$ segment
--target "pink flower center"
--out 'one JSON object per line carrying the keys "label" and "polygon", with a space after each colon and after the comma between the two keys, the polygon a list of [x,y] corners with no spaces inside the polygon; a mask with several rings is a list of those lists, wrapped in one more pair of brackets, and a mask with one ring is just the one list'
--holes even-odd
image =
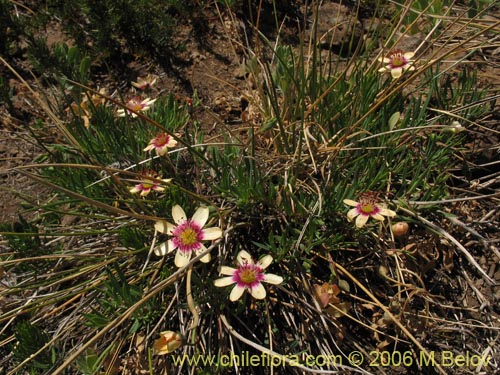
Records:
{"label": "pink flower center", "polygon": [[251,288],[257,285],[264,279],[263,270],[258,266],[254,264],[250,264],[245,260],[242,265],[239,265],[233,276],[233,280],[240,286],[246,286]]}
{"label": "pink flower center", "polygon": [[404,55],[403,51],[399,50],[395,50],[397,51],[392,52],[389,56],[391,68],[395,68],[402,67],[406,65],[408,61],[404,56]]}
{"label": "pink flower center", "polygon": [[166,145],[170,142],[170,135],[169,135],[165,133],[161,133],[155,138],[154,143],[155,147],[162,147]]}
{"label": "pink flower center", "polygon": [[150,83],[146,81],[142,80],[139,80],[139,89],[144,90],[145,90],[150,87]]}
{"label": "pink flower center", "polygon": [[129,109],[137,112],[142,110],[144,107],[144,106],[141,99],[138,97],[133,97],[135,98],[131,98],[127,103],[126,107]]}
{"label": "pink flower center", "polygon": [[177,247],[184,252],[190,252],[194,250],[198,250],[201,246],[201,242],[203,239],[203,232],[201,227],[197,224],[191,220],[187,220],[179,225],[174,229],[172,234],[174,238],[172,239]]}
{"label": "pink flower center", "polygon": [[374,215],[380,212],[380,208],[377,204],[378,194],[373,192],[366,192],[362,194],[361,194],[359,198],[359,202],[358,207],[359,213],[363,215]]}

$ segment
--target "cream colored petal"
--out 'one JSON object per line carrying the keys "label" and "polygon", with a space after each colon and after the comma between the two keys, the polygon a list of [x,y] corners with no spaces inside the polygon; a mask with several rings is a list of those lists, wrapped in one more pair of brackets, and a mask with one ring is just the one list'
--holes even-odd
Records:
{"label": "cream colored petal", "polygon": [[162,220],[161,221],[157,221],[154,226],[156,230],[162,233],[171,235],[173,230],[175,227],[174,225],[166,221]]}
{"label": "cream colored petal", "polygon": [[245,290],[245,287],[241,287],[237,285],[235,285],[230,294],[230,301],[237,301],[243,294]]}
{"label": "cream colored petal", "polygon": [[351,206],[357,207],[359,203],[353,200],[349,199],[345,199],[344,198],[343,203],[348,205]]}
{"label": "cream colored petal", "polygon": [[166,243],[162,243],[162,244],[154,249],[154,251],[155,255],[160,256],[165,256],[167,253],[168,247]]}
{"label": "cream colored petal", "polygon": [[347,214],[348,221],[352,221],[355,217],[359,215],[358,210],[357,208],[352,208],[354,209],[349,210]]}
{"label": "cream colored petal", "polygon": [[218,279],[214,280],[214,285],[218,287],[224,287],[235,283],[232,277],[225,277]]}
{"label": "cream colored petal", "polygon": [[170,239],[168,242],[163,243],[154,249],[155,255],[159,256],[163,256],[169,253],[170,253],[176,249],[175,244],[174,246]]}
{"label": "cream colored petal", "polygon": [[207,254],[201,258],[200,257],[200,261],[203,263],[207,263],[210,262],[211,258],[211,254],[209,253]]}
{"label": "cream colored petal", "polygon": [[137,193],[142,190],[140,185],[137,185],[131,188],[129,188],[129,192],[135,194],[133,193]]}
{"label": "cream colored petal", "polygon": [[236,270],[237,269],[226,266],[222,266],[219,272],[224,275],[233,275]]}
{"label": "cream colored petal", "polygon": [[414,57],[415,53],[413,52],[407,52],[403,54],[404,58],[408,60],[412,59]]}
{"label": "cream colored petal", "polygon": [[153,144],[149,144],[146,148],[143,149],[143,151],[147,151],[145,152],[153,150],[155,147]]}
{"label": "cream colored petal", "polygon": [[174,138],[170,138],[169,142],[166,145],[166,146],[171,148],[176,146],[178,142]]}
{"label": "cream colored petal", "polygon": [[167,247],[167,253],[170,253],[174,251],[177,247],[173,240],[171,239],[165,243]]}
{"label": "cream colored petal", "polygon": [[147,188],[149,189],[143,189],[140,194],[140,195],[144,197],[145,196],[146,196],[151,192],[151,188]]}
{"label": "cream colored petal", "polygon": [[380,213],[376,213],[378,214],[370,215],[375,219],[380,221],[384,221],[385,220],[384,215],[383,217]]}
{"label": "cream colored petal", "polygon": [[283,277],[273,274],[265,274],[264,277],[263,281],[268,283],[271,284],[278,285],[276,284],[281,284],[283,281]]}
{"label": "cream colored petal", "polygon": [[168,152],[168,147],[166,146],[161,146],[163,147],[156,148],[156,151],[157,155],[162,156],[166,155]]}
{"label": "cream colored petal", "polygon": [[398,78],[402,75],[403,69],[402,67],[399,67],[391,69],[391,74],[394,80]]}
{"label": "cream colored petal", "polygon": [[202,230],[203,236],[203,240],[214,240],[220,238],[222,235],[222,231],[220,228],[216,227],[211,227],[213,228],[207,228]]}
{"label": "cream colored petal", "polygon": [[246,262],[248,264],[254,264],[254,262],[251,256],[247,251],[243,250],[241,250],[237,255],[237,261],[238,265],[241,265]]}
{"label": "cream colored petal", "polygon": [[178,250],[176,253],[176,254],[174,262],[176,266],[180,268],[183,267],[189,263],[191,257],[191,253],[189,252],[185,252]]}
{"label": "cream colored petal", "polygon": [[359,215],[356,220],[355,223],[356,227],[361,228],[365,225],[368,220],[369,216],[367,215]]}
{"label": "cream colored petal", "polygon": [[172,216],[176,224],[179,224],[187,220],[187,217],[184,210],[178,205],[176,205],[172,207]]}
{"label": "cream colored petal", "polygon": [[415,70],[415,66],[411,65],[406,68],[406,69],[410,71],[414,71]]}
{"label": "cream colored petal", "polygon": [[200,206],[193,215],[192,220],[202,228],[206,223],[208,219],[209,215],[209,211],[208,207],[204,206]]}
{"label": "cream colored petal", "polygon": [[380,214],[385,216],[392,217],[396,216],[396,212],[392,210],[386,208],[382,208],[380,211]]}
{"label": "cream colored petal", "polygon": [[[208,254],[207,254],[201,258],[200,259],[201,262],[203,263],[207,263],[211,260],[211,256],[209,252]],[[198,255],[208,249],[203,245],[201,245],[200,249],[195,251],[195,254]]]}
{"label": "cream colored petal", "polygon": [[271,255],[267,255],[259,259],[258,263],[261,268],[264,269],[265,269],[272,263],[273,259]]}
{"label": "cream colored petal", "polygon": [[165,189],[165,188],[161,186],[156,185],[152,187],[152,190],[159,192],[163,192]]}
{"label": "cream colored petal", "polygon": [[387,67],[382,67],[378,69],[378,72],[382,72],[381,73],[385,72],[389,70]]}
{"label": "cream colored petal", "polygon": [[253,297],[257,299],[264,299],[266,296],[266,291],[264,287],[260,282],[258,285],[250,289],[250,292]]}

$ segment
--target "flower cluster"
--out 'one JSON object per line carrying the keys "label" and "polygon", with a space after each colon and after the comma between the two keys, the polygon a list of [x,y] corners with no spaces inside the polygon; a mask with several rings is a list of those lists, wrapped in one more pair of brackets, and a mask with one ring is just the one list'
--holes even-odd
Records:
{"label": "flower cluster", "polygon": [[[189,262],[193,253],[197,255],[207,250],[202,241],[216,240],[222,236],[222,230],[217,227],[204,228],[209,216],[209,209],[203,206],[198,208],[191,219],[187,218],[185,212],[178,204],[172,207],[172,214],[175,224],[165,221],[158,221],[154,224],[156,230],[172,237],[155,249],[155,255],[162,256],[177,250],[174,262],[177,267],[185,267]],[[230,300],[235,301],[239,299],[245,290],[249,290],[250,294],[257,299],[263,299],[267,294],[261,282],[278,284],[283,281],[282,277],[271,274],[265,274],[264,270],[270,265],[273,259],[270,255],[263,256],[256,264],[246,251],[240,251],[237,256],[237,268],[222,266],[220,273],[229,276],[214,281],[215,285],[219,287],[236,284],[230,295]],[[207,264],[211,258],[209,252],[199,260]]]}
{"label": "flower cluster", "polygon": [[[127,101],[125,108],[121,108],[116,111],[119,117],[131,116],[133,118],[138,117],[137,113],[144,112],[150,109],[156,99],[144,98],[138,96],[134,96]],[[157,136],[150,140],[148,144],[143,150],[147,152],[154,150],[159,157],[168,154],[168,149],[176,146],[177,142],[172,135],[165,132],[161,132]],[[140,193],[141,196],[146,196],[152,191],[164,191],[164,189],[159,183],[152,180],[157,178],[156,172],[150,171],[142,174],[141,182],[128,190],[132,193]],[[143,78],[139,77],[137,82],[131,82],[132,86],[144,91],[149,89],[157,82],[157,77],[152,75],[148,75]],[[166,179],[161,182],[170,182],[172,179]]]}
{"label": "flower cluster", "polygon": [[[212,259],[205,242],[219,240],[223,235],[222,229],[216,226],[205,227],[209,220],[210,212],[208,207],[200,206],[189,219],[181,205],[174,205],[171,210],[172,222],[165,220],[156,221],[154,227],[157,232],[167,235],[168,239],[153,250],[156,256],[165,256],[175,251],[174,265],[180,268],[188,266],[193,256],[200,256],[201,263],[207,263]],[[236,254],[236,267],[222,266],[219,271],[222,276],[213,282],[216,287],[233,286],[228,299],[233,302],[238,301],[246,291],[255,299],[262,300],[267,294],[264,283],[275,285],[283,283],[283,277],[265,271],[273,261],[272,255],[266,255],[255,261],[247,251],[243,250]],[[347,212],[348,221],[355,221],[356,228],[364,227],[370,217],[383,222],[385,216],[392,217],[397,213],[378,204],[378,195],[371,192],[361,194],[358,201],[345,199],[344,204],[354,207]],[[336,308],[330,313],[335,316],[347,309],[338,298],[340,291],[337,285],[325,283],[321,285],[314,285],[314,295],[322,309],[329,309],[331,304]],[[164,192],[163,183],[169,183],[171,179],[158,180],[158,174],[153,171],[142,172],[140,183],[129,189],[131,193],[138,193],[142,196],[147,196],[151,191]],[[184,343],[181,335],[172,331],[163,331],[153,345],[155,354],[160,355],[171,353]],[[394,79],[398,78],[405,69],[412,69],[410,60],[413,54],[395,51],[384,60],[388,65],[380,71],[390,71]],[[158,156],[167,155],[169,149],[177,146],[177,142],[171,134],[163,132],[152,138],[143,150],[147,152],[155,151]],[[156,99],[133,97],[127,102],[126,107],[118,111],[119,116],[137,117],[137,113],[147,111]],[[138,89],[147,90],[156,82],[156,78],[149,76],[131,84]]]}

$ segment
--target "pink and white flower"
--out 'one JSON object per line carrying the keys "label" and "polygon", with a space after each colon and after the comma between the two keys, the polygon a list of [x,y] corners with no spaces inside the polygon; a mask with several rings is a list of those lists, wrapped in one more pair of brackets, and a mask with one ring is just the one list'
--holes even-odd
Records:
{"label": "pink and white flower", "polygon": [[391,52],[388,56],[383,58],[379,58],[379,62],[380,61],[387,64],[387,65],[379,69],[379,72],[385,72],[389,71],[393,79],[399,78],[402,74],[404,70],[415,70],[415,67],[412,65],[413,61],[411,60],[415,54],[412,52],[404,52],[398,49]]}
{"label": "pink and white flower", "polygon": [[158,135],[150,141],[148,145],[143,151],[150,151],[154,149],[157,155],[162,156],[168,153],[168,149],[177,146],[177,141],[173,137],[168,134],[163,132]]}
{"label": "pink and white flower", "polygon": [[[140,173],[141,177],[141,182],[133,187],[129,188],[129,192],[134,194],[139,192],[141,196],[146,196],[152,191],[161,192],[166,189],[158,182],[154,180],[158,178],[158,173],[154,171],[148,170]],[[160,179],[164,183],[168,183],[173,179]]]}
{"label": "pink and white flower", "polygon": [[344,203],[350,206],[355,206],[347,214],[348,220],[351,221],[356,217],[355,225],[359,228],[363,227],[367,222],[370,217],[380,221],[384,221],[384,216],[390,217],[394,217],[397,213],[378,204],[378,194],[373,192],[366,192],[361,194],[358,202],[348,199],[344,199]]}
{"label": "pink and white flower", "polygon": [[[188,219],[184,211],[179,205],[172,206],[172,214],[175,224],[170,223],[166,221],[157,221],[155,224],[155,229],[162,233],[172,236],[172,238],[155,249],[155,254],[159,256],[165,255],[177,249],[174,263],[179,268],[184,266],[189,263],[193,252],[197,255],[207,249],[201,241],[215,240],[222,236],[222,231],[219,227],[203,228],[209,217],[209,208],[203,206],[199,207],[191,219]],[[209,262],[211,258],[209,253],[199,259],[204,263]]]}
{"label": "pink and white flower", "polygon": [[144,99],[138,96],[135,96],[128,100],[126,104],[126,108],[121,108],[117,110],[117,115],[120,117],[125,117],[127,114],[133,118],[137,117],[137,114],[131,111],[140,112],[144,112],[150,109],[152,105],[157,99],[152,99],[148,98]]}
{"label": "pink and white flower", "polygon": [[140,77],[137,80],[137,82],[133,81],[131,82],[132,86],[133,86],[141,90],[146,90],[151,88],[156,82],[158,78],[159,77],[149,74],[144,78]]}
{"label": "pink and white flower", "polygon": [[225,266],[221,267],[220,273],[229,276],[214,280],[214,285],[218,287],[224,287],[235,283],[235,285],[230,294],[230,301],[237,301],[243,294],[247,289],[253,297],[257,299],[264,299],[266,296],[266,291],[261,282],[265,282],[276,285],[283,282],[283,277],[272,274],[264,274],[264,270],[270,265],[273,259],[270,255],[263,256],[256,264],[248,252],[242,250],[237,255],[237,268],[233,268]]}

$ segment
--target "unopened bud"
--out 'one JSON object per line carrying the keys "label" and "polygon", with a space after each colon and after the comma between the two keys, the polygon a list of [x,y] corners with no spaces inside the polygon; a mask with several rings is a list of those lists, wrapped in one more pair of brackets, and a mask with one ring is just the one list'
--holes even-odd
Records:
{"label": "unopened bud", "polygon": [[387,278],[388,276],[388,271],[387,267],[386,267],[382,265],[381,264],[378,268],[378,272],[381,277],[383,278]]}
{"label": "unopened bud", "polygon": [[453,121],[452,124],[445,128],[446,130],[451,132],[454,133],[459,133],[465,130],[465,128],[457,121]]}
{"label": "unopened bud", "polygon": [[391,228],[393,233],[394,237],[403,237],[408,233],[409,227],[408,223],[404,222],[398,222],[394,224],[393,224]]}
{"label": "unopened bud", "polygon": [[164,331],[160,333],[160,338],[156,340],[153,344],[154,351],[156,355],[164,355],[170,353],[179,348],[183,344],[183,340],[182,336],[178,333],[173,331]]}

